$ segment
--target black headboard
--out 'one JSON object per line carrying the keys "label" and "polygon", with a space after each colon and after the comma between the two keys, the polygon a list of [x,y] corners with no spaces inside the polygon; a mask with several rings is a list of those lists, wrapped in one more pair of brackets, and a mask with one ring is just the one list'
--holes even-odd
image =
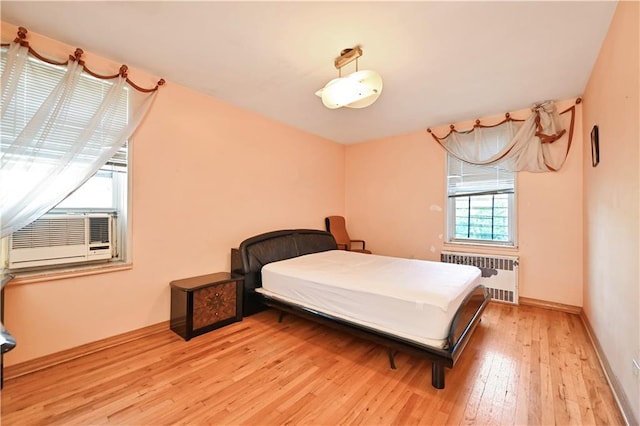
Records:
{"label": "black headboard", "polygon": [[232,254],[232,272],[244,274],[244,315],[250,315],[256,311],[256,299],[253,290],[261,285],[261,269],[266,264],[312,253],[338,249],[333,236],[328,232],[309,229],[295,229],[293,230],[279,230],[262,234],[246,239],[240,244],[236,260]]}

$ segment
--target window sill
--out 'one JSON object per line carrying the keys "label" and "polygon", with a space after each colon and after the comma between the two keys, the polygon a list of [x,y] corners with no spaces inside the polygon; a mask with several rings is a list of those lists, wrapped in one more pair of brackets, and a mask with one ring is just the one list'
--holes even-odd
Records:
{"label": "window sill", "polygon": [[133,269],[133,263],[118,262],[114,262],[108,265],[79,266],[72,268],[50,271],[13,272],[14,278],[8,284],[8,286],[31,284],[78,277],[108,273]]}
{"label": "window sill", "polygon": [[455,251],[455,249],[461,250],[463,249],[468,250],[472,250],[476,249],[485,252],[497,252],[516,253],[520,251],[518,246],[503,245],[495,244],[486,244],[475,242],[443,242],[443,250],[450,250]]}

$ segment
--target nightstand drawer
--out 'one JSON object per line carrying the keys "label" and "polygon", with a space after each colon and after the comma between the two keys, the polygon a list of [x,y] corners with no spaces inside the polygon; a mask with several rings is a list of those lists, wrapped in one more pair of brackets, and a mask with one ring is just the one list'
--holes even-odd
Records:
{"label": "nightstand drawer", "polygon": [[242,319],[242,300],[243,276],[223,272],[184,279],[171,282],[171,315],[170,328],[186,340],[196,336]]}
{"label": "nightstand drawer", "polygon": [[211,324],[237,316],[237,282],[229,282],[231,283],[220,284],[194,291],[193,300],[194,298],[193,328],[198,329]]}

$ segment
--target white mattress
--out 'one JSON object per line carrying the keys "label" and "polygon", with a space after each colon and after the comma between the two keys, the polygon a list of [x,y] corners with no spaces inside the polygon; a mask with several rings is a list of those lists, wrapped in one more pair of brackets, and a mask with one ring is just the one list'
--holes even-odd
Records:
{"label": "white mattress", "polygon": [[256,289],[266,295],[328,314],[420,343],[441,348],[445,345],[451,321],[463,299],[478,283],[481,274],[479,269],[472,266],[398,258],[335,250],[311,254],[268,264],[262,268],[262,289]]}

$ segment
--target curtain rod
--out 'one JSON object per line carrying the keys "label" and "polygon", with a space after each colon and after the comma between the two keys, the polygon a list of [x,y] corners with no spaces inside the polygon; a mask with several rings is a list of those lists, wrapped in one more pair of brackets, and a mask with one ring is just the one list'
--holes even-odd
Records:
{"label": "curtain rod", "polygon": [[[13,41],[14,43],[18,43],[22,46],[28,48],[29,53],[36,57],[38,59],[49,64],[62,66],[67,65],[70,61],[74,61],[83,67],[83,70],[94,77],[106,80],[121,77],[125,78],[127,83],[132,87],[140,92],[147,93],[155,91],[166,83],[164,79],[161,78],[157,83],[155,87],[151,89],[142,88],[133,82],[128,78],[128,65],[123,65],[121,66],[118,73],[113,75],[101,75],[94,72],[87,67],[81,57],[84,52],[81,48],[76,48],[72,56],[70,54],[68,60],[63,62],[46,58],[32,48],[26,38],[28,31],[25,27],[18,27],[17,37]],[[9,47],[11,43],[2,43],[0,46],[5,47]]]}
{"label": "curtain rod", "polygon": [[[466,134],[471,133],[477,128],[489,128],[496,127],[505,123],[509,121],[520,122],[526,121],[523,119],[514,119],[508,111],[505,115],[505,119],[495,124],[491,125],[487,125],[481,124],[480,119],[476,119],[474,124],[472,128],[467,130],[457,130],[454,124],[449,125],[449,132],[446,136],[442,137],[437,136],[433,132],[431,128],[427,128],[427,132],[431,134],[437,141],[445,139],[454,132],[461,134]],[[566,109],[559,113],[561,115],[571,111],[573,112],[575,109],[575,105],[582,103],[582,97],[577,97],[575,103]]]}

